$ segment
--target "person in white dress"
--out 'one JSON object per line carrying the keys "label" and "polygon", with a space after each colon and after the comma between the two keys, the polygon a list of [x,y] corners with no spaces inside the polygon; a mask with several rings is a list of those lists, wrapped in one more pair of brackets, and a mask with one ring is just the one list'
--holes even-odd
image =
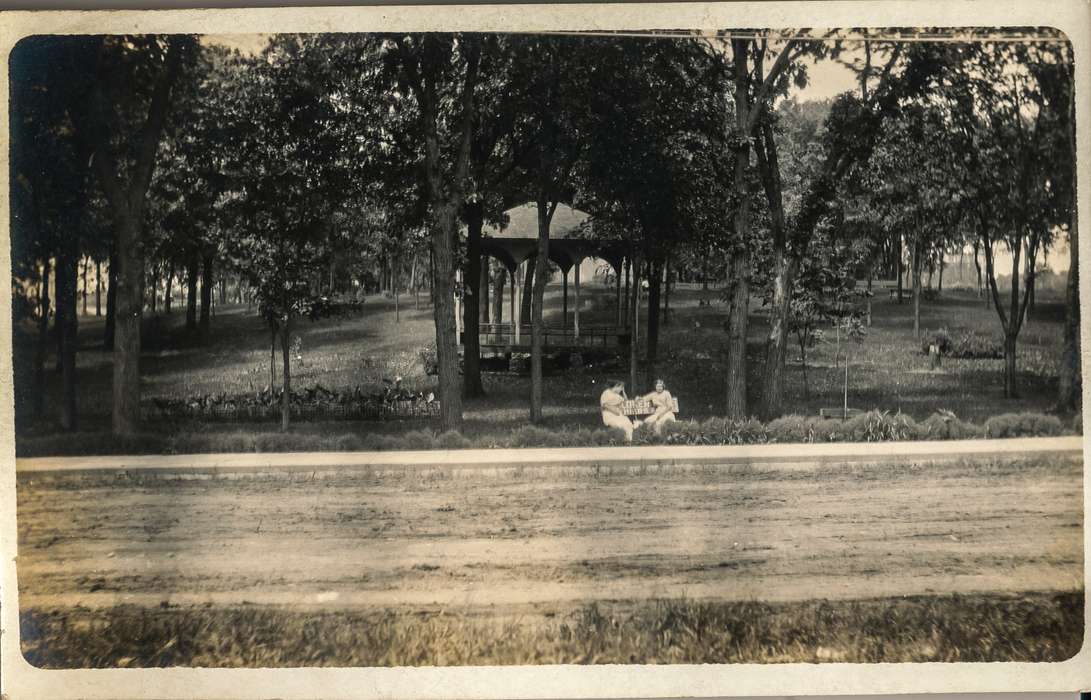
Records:
{"label": "person in white dress", "polygon": [[626,441],[631,442],[633,435],[634,426],[631,420],[623,413],[623,405],[626,400],[624,382],[613,380],[600,396],[600,406],[604,425],[620,429],[625,433]]}
{"label": "person in white dress", "polygon": [[656,433],[660,433],[664,424],[677,420],[674,411],[674,401],[672,396],[666,388],[665,383],[662,379],[657,379],[655,383],[655,390],[644,396],[654,407],[654,412],[645,419],[644,423],[653,427]]}

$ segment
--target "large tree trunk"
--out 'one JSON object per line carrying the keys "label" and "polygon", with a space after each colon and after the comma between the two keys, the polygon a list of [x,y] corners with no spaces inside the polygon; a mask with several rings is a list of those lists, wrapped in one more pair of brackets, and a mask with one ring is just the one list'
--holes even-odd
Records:
{"label": "large tree trunk", "polygon": [[[132,435],[139,429],[140,415],[139,356],[143,293],[144,252],[141,238],[146,193],[154,170],[156,153],[169,108],[171,91],[180,65],[180,52],[186,37],[174,36],[169,39],[165,64],[156,80],[146,117],[138,139],[136,157],[127,168],[120,167],[114,154],[106,116],[110,109],[100,84],[92,90],[91,137],[95,152],[92,160],[100,187],[109,203],[114,220],[114,250],[118,264],[115,327],[114,331],[113,432],[118,435]],[[129,177],[128,185],[122,185],[121,175],[124,171]]]}
{"label": "large tree trunk", "polygon": [[202,343],[208,343],[210,329],[211,307],[213,299],[213,273],[214,257],[212,253],[207,252],[203,255],[202,264],[201,289],[201,302],[199,328],[199,336]]}
{"label": "large tree trunk", "polygon": [[1017,346],[1017,335],[1013,334],[1010,331],[1005,334],[1004,343],[1004,373],[1003,377],[1004,385],[1004,396],[1007,398],[1018,398],[1019,394],[1016,377],[1017,377],[1016,352]]}
{"label": "large tree trunk", "polygon": [[544,196],[539,196],[537,203],[538,233],[536,249],[531,324],[531,394],[530,421],[536,423],[541,422],[543,418],[543,389],[542,385],[543,341],[543,319],[544,293],[548,277],[550,224],[554,208]]}
{"label": "large tree trunk", "polygon": [[36,348],[34,370],[35,381],[34,410],[36,417],[43,417],[45,410],[46,378],[46,360],[49,344],[49,321],[51,313],[51,305],[49,291],[51,272],[51,261],[47,257],[42,263],[42,275],[39,290],[39,305],[38,334]]}
{"label": "large tree trunk", "polygon": [[455,430],[461,427],[462,417],[462,404],[454,298],[455,284],[454,243],[458,232],[456,204],[434,204],[436,219],[431,235],[432,267],[431,297],[433,305],[437,347],[437,361],[439,374],[438,393],[441,401],[440,421],[442,430]]}
{"label": "large tree trunk", "polygon": [[465,281],[462,306],[463,323],[464,372],[462,393],[464,398],[474,398],[484,395],[480,371],[480,345],[479,336],[481,307],[487,307],[487,298],[482,304],[481,289],[481,240],[483,221],[483,209],[479,202],[467,204],[465,210],[467,229],[467,247],[463,277]]}
{"label": "large tree trunk", "polygon": [[291,406],[291,371],[290,366],[291,360],[290,345],[292,325],[292,319],[289,315],[281,332],[281,350],[283,365],[282,377],[281,418],[281,431],[287,431],[289,427]]}
{"label": "large tree trunk", "polygon": [[158,309],[158,296],[160,269],[159,265],[153,264],[151,267],[151,277],[150,292],[149,307],[152,314],[155,315]]}
{"label": "large tree trunk", "polygon": [[734,219],[735,249],[731,257],[732,293],[730,303],[726,382],[726,415],[730,418],[744,418],[748,415],[747,396],[747,365],[746,348],[748,329],[749,274],[748,236],[750,232],[749,160],[750,156],[750,76],[747,56],[750,42],[746,39],[732,39],[734,62],[734,96],[736,123],[733,152],[734,160],[733,184],[736,206]]}
{"label": "large tree trunk", "polygon": [[140,358],[144,260],[139,242],[140,234],[139,221],[130,216],[124,216],[117,228],[117,258],[118,266],[114,353],[112,429],[116,435],[131,435],[137,432],[140,422]]}
{"label": "large tree trunk", "polygon": [[763,416],[767,419],[775,418],[782,412],[789,320],[791,309],[791,292],[798,269],[798,262],[796,257],[774,252],[775,264],[773,283],[773,295],[770,312],[770,329],[767,337],[763,387]]}
{"label": "large tree trunk", "polygon": [[757,140],[755,152],[772,224],[773,234],[773,297],[770,312],[770,329],[767,337],[762,396],[762,412],[767,419],[774,418],[781,413],[791,295],[798,266],[797,256],[789,256],[783,198],[783,188],[779,168],[779,157],[772,128],[768,123],[763,123],[760,130],[761,138]]}
{"label": "large tree trunk", "polygon": [[733,280],[728,328],[726,414],[729,418],[744,418],[748,415],[747,398],[747,361],[746,352],[747,346],[748,322],[749,283],[748,274],[749,268],[748,255],[741,249],[733,255],[731,263],[731,273]]}
{"label": "large tree trunk", "polygon": [[78,288],[79,244],[77,235],[68,235],[62,243],[62,250],[57,260],[57,270],[58,290],[57,309],[58,333],[60,340],[60,363],[62,370],[62,392],[60,423],[63,430],[72,431],[77,430],[77,396],[76,359],[78,339]]}
{"label": "large tree trunk", "polygon": [[522,295],[520,301],[520,318],[524,321],[532,318],[532,310],[533,288],[537,264],[537,260],[532,256],[525,266],[525,275]]}
{"label": "large tree trunk", "polygon": [[198,278],[200,267],[200,259],[197,251],[191,252],[187,261],[187,299],[186,320],[185,327],[187,331],[194,332],[197,330],[198,308]]}
{"label": "large tree trunk", "polygon": [[486,324],[490,323],[490,298],[489,291],[491,275],[491,259],[486,256],[481,256],[481,282],[479,294],[479,300],[480,312],[479,319],[481,323]]}
{"label": "large tree trunk", "polygon": [[104,325],[103,348],[108,351],[112,351],[115,343],[115,338],[117,307],[117,290],[118,286],[117,269],[117,256],[115,252],[111,252],[108,262],[108,272],[106,302],[106,317]]}

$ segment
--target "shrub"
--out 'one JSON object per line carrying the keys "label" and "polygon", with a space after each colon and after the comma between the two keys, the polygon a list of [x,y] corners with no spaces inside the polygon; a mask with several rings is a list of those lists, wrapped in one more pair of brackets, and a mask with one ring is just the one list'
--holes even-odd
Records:
{"label": "shrub", "polygon": [[1004,438],[1056,436],[1062,434],[1063,430],[1060,420],[1055,416],[1032,413],[1011,413],[995,416],[987,420],[984,426],[985,438]]}
{"label": "shrub", "polygon": [[435,343],[430,343],[419,350],[418,355],[424,370],[425,375],[430,376],[438,375],[439,372],[437,351]]}
{"label": "shrub", "polygon": [[1077,411],[1073,417],[1071,424],[1071,427],[1074,433],[1078,435],[1082,435],[1083,430],[1082,419],[1082,411]]}
{"label": "shrub", "polygon": [[842,423],[840,433],[841,439],[853,442],[871,442],[909,440],[914,438],[918,432],[918,428],[915,422],[907,415],[900,413],[893,414],[883,411],[874,410],[849,419]]}
{"label": "shrub", "polygon": [[971,439],[983,437],[984,431],[980,426],[961,420],[952,411],[940,410],[918,424],[918,433],[917,438],[922,440],[937,439]]}
{"label": "shrub", "polygon": [[765,426],[759,421],[753,418],[741,420],[713,417],[699,424],[692,421],[678,421],[664,427],[662,439],[666,444],[713,445],[761,444],[769,441]]}
{"label": "shrub", "polygon": [[808,416],[790,415],[775,419],[766,425],[766,431],[770,442],[783,443],[809,443],[830,441],[834,424],[820,417]]}
{"label": "shrub", "polygon": [[512,431],[507,442],[507,446],[514,448],[525,448],[536,447],[559,446],[559,439],[554,440],[554,432],[546,430],[534,425],[524,425]]}
{"label": "shrub", "polygon": [[930,350],[931,345],[936,345],[941,355],[947,356],[952,352],[953,346],[953,340],[945,327],[938,330],[922,334],[921,341],[922,354],[928,354]]}
{"label": "shrub", "polygon": [[362,451],[368,449],[363,439],[356,435],[350,434],[346,434],[338,437],[333,443],[337,451]]}
{"label": "shrub", "polygon": [[448,430],[435,437],[432,443],[435,449],[466,449],[473,446],[470,440],[465,437],[455,430]]}
{"label": "shrub", "polygon": [[965,359],[1002,359],[1004,355],[1003,344],[1002,340],[992,336],[988,336],[971,331],[966,331],[954,339],[950,353],[950,357]]}

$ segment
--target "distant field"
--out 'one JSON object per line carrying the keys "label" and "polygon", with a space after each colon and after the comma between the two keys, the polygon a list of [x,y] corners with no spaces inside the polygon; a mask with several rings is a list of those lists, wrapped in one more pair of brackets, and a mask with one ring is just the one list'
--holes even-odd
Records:
{"label": "distant field", "polygon": [[232,665],[339,663],[416,664],[619,661],[1060,660],[1078,649],[1082,631],[1083,543],[1082,460],[1079,455],[1041,454],[965,461],[782,465],[773,464],[479,468],[345,468],[298,472],[203,474],[199,472],[25,473],[18,475],[19,585],[25,651],[41,663],[58,666],[166,663]]}
{"label": "distant field", "polygon": [[[911,303],[899,305],[880,295],[874,302],[874,323],[865,342],[852,348],[849,402],[853,407],[905,412],[921,420],[939,408],[953,411],[962,419],[980,422],[992,415],[1015,411],[1050,411],[1055,401],[1057,367],[1062,346],[1063,305],[1044,297],[1020,336],[1021,399],[1002,398],[1001,360],[944,360],[941,370],[931,371],[912,329]],[[435,341],[430,307],[414,310],[412,297],[403,297],[399,323],[390,299],[371,297],[358,317],[301,324],[301,360],[293,363],[293,386],[339,388],[361,386],[378,392],[384,378],[402,375],[408,387],[429,388],[435,381],[425,375],[419,351]],[[218,310],[209,344],[202,347],[184,336],[180,312],[156,321],[164,330],[148,340],[142,363],[144,397],[182,397],[221,392],[251,392],[269,384],[269,337],[262,321],[237,305]],[[724,305],[711,290],[712,306],[697,306],[702,293],[695,285],[680,285],[672,297],[671,323],[662,332],[658,367],[641,369],[641,375],[661,375],[681,402],[683,418],[702,418],[723,413]],[[627,374],[627,365],[623,362],[552,374],[546,378],[545,426],[597,426],[596,398],[604,378]],[[809,391],[805,392],[798,348],[790,346],[785,409],[790,413],[817,414],[819,407],[840,406],[844,365],[835,361],[833,333],[826,333],[826,341],[808,352]],[[111,356],[100,349],[101,318],[82,317],[78,396],[85,430],[108,430]],[[526,424],[529,377],[488,373],[483,376],[487,397],[466,402],[465,413],[472,433],[475,424],[501,431]],[[928,330],[947,329],[953,336],[971,330],[987,335],[998,335],[999,320],[971,291],[949,290],[939,300],[923,303],[923,327]],[[750,385],[756,401],[767,325],[759,300],[752,301]],[[32,388],[29,371],[33,339],[16,333],[16,403],[22,406]],[[589,286],[582,321],[586,325],[612,320],[612,292]],[[417,425],[343,424],[338,430],[395,431],[422,427]],[[21,420],[18,435],[46,435],[57,429],[52,419],[32,427]],[[47,405],[55,407],[60,388],[60,374],[48,373]],[[549,288],[548,309],[559,316],[559,289]],[[151,423],[155,432],[193,428]]]}

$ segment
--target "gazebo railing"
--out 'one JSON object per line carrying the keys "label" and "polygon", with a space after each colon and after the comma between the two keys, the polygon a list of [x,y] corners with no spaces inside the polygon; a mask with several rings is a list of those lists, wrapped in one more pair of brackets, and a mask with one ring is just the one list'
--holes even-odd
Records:
{"label": "gazebo railing", "polygon": [[[547,326],[542,329],[544,347],[618,348],[628,346],[631,335],[627,327],[603,326],[581,327],[577,335],[575,328],[564,328]],[[479,343],[483,346],[531,347],[531,325],[520,325],[517,343],[513,323],[484,323],[479,325]]]}

